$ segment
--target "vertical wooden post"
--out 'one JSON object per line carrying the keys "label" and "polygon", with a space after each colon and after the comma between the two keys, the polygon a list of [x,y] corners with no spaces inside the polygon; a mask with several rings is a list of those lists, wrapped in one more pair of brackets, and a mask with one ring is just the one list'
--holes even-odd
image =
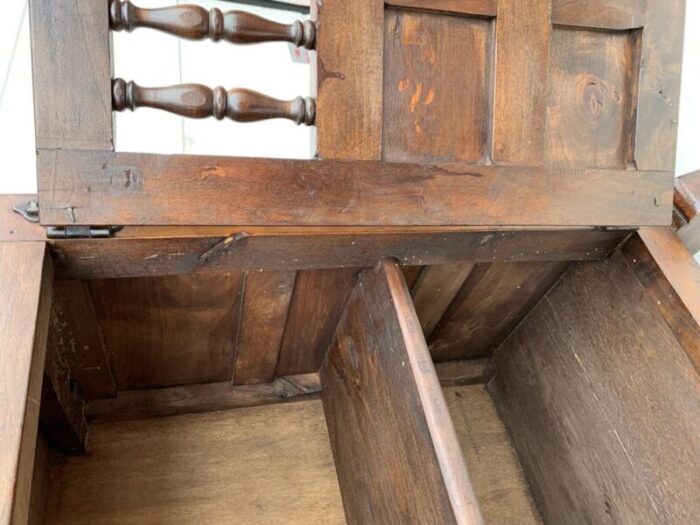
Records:
{"label": "vertical wooden post", "polygon": [[0,361],[0,525],[27,523],[38,421],[49,318],[53,272],[51,262],[47,255],[45,242],[0,242]]}

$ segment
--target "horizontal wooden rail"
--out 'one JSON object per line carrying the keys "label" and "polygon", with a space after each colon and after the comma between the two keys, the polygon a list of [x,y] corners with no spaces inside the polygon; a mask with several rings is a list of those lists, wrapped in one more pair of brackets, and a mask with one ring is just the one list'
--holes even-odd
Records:
{"label": "horizontal wooden rail", "polygon": [[198,40],[209,39],[216,42],[222,40],[237,44],[248,44],[278,41],[285,41],[307,49],[314,49],[316,30],[312,20],[296,21],[291,24],[281,24],[241,11],[222,12],[219,8],[213,8],[208,11],[201,6],[193,5],[178,5],[153,9],[139,8],[127,0],[111,0],[109,6],[110,28],[115,31],[125,30],[130,32],[139,27],[159,30],[185,39]]}
{"label": "horizontal wooden rail", "polygon": [[191,118],[206,118],[212,116],[220,120],[226,117],[239,122],[250,122],[278,118],[283,118],[291,120],[298,124],[314,125],[316,108],[314,99],[298,97],[292,100],[285,101],[272,98],[254,91],[240,88],[226,90],[222,87],[210,88],[200,84],[186,84],[154,88],[142,87],[132,81],[128,82],[120,78],[112,80],[112,106],[115,111],[134,110],[140,107],[149,107]]}

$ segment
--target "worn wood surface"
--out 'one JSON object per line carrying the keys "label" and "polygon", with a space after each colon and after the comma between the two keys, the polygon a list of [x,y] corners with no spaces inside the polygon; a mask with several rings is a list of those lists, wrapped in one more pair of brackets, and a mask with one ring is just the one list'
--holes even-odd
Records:
{"label": "worn wood surface", "polygon": [[110,88],[111,68],[109,22],[106,2],[74,0],[31,0],[29,4],[31,28],[36,144],[38,148],[97,150],[113,149],[112,110]]}
{"label": "worn wood surface", "polygon": [[189,415],[129,422],[93,425],[90,456],[62,459],[52,464],[47,524],[82,524],[167,523],[174,524],[209,523],[239,523],[267,525],[273,523],[305,524],[309,523],[340,524],[345,522],[320,400],[303,403],[251,408],[207,414]]}
{"label": "worn wood surface", "polygon": [[696,253],[700,252],[700,219],[699,215],[700,207],[700,172],[694,172],[676,178],[674,196],[674,206],[682,215],[686,223],[681,226],[678,232],[683,241],[692,253]]}
{"label": "worn wood surface", "polygon": [[285,329],[290,303],[295,286],[296,272],[250,272],[245,275],[243,298],[241,308],[232,382],[237,385],[270,382],[275,377],[281,344]]}
{"label": "worn wood surface", "polygon": [[90,286],[99,323],[103,330],[118,389],[125,390],[205,382],[230,381],[232,377],[235,341],[238,325],[242,276],[241,272],[202,276],[185,276],[91,281]]}
{"label": "worn wood surface", "polygon": [[551,17],[554,24],[565,26],[576,26],[619,31],[640,28],[645,25],[645,8],[647,3],[653,6],[658,3],[654,0],[603,0],[587,0],[583,2],[575,0],[551,0]]}
{"label": "worn wood surface", "polygon": [[470,359],[488,356],[503,340],[563,273],[569,264],[567,261],[546,263],[498,263],[478,265],[470,274],[442,317],[439,323],[428,340],[432,357],[439,361],[458,359]]}
{"label": "worn wood surface", "polygon": [[2,337],[0,348],[0,398],[2,405],[0,412],[0,506],[0,524],[27,523],[28,517],[39,413],[39,406],[45,357],[51,298],[52,268],[50,260],[47,256],[45,243],[38,242],[9,243],[0,241],[0,303],[0,333]]}
{"label": "worn wood surface", "polygon": [[456,436],[411,300],[398,264],[386,261],[362,273],[348,301],[321,369],[322,397],[347,519],[351,523],[391,523],[406,522],[429,523],[483,523]]}
{"label": "worn wood surface", "polygon": [[317,372],[320,368],[346,301],[355,283],[358,269],[352,268],[345,269],[302,271],[298,273],[290,306],[276,370],[277,375],[290,375]]}
{"label": "worn wood surface", "polygon": [[471,15],[489,17],[494,17],[496,14],[497,0],[387,0],[385,3],[390,6],[414,9],[434,11],[464,15]]}
{"label": "worn wood surface", "polygon": [[606,261],[576,264],[496,352],[493,363],[495,378],[492,388],[542,515],[546,523],[696,523],[700,517],[700,500],[697,496],[697,482],[700,476],[700,377],[659,310],[654,294],[649,295],[621,253]]}
{"label": "worn wood surface", "polygon": [[[605,170],[577,170],[559,168],[472,166],[452,163],[431,166],[376,162],[306,161],[128,153],[61,151],[40,151],[38,155],[39,192],[42,224],[192,225],[302,225],[306,226],[355,225],[464,225],[487,226],[521,225],[542,226],[614,226],[665,225],[670,222],[672,203],[672,173]],[[220,199],[224,194],[235,194],[237,199]]]}
{"label": "worn wood surface", "polygon": [[49,459],[49,448],[46,439],[40,431],[37,437],[36,444],[35,458],[30,501],[28,525],[45,525],[46,521],[45,516],[45,510],[48,491]]}

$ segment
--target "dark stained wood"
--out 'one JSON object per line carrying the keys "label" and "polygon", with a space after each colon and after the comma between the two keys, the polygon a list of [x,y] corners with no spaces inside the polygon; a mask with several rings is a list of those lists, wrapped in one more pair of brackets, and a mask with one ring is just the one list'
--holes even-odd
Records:
{"label": "dark stained wood", "polygon": [[548,263],[498,263],[477,265],[447,310],[429,339],[431,354],[436,361],[479,358],[490,355],[568,267],[569,262],[552,262]]}
{"label": "dark stained wood", "polygon": [[116,398],[91,401],[88,405],[87,414],[91,422],[132,420],[192,413],[226,410],[292,401],[299,401],[317,398],[321,387],[318,373],[279,377],[268,383],[232,386],[230,382],[198,384],[156,389],[120,391]]}
{"label": "dark stained wood", "polygon": [[452,161],[479,162],[488,156],[488,139],[490,116],[490,99],[486,95],[490,87],[492,57],[491,53],[493,24],[489,21],[413,11],[388,10],[385,15],[385,44],[383,136],[383,158],[388,161],[409,162],[429,162]]}
{"label": "dark stained wood", "polygon": [[29,510],[28,525],[46,525],[46,520],[45,511],[48,489],[49,461],[50,455],[48,445],[45,438],[41,432],[38,433],[36,444],[36,449]]}
{"label": "dark stained wood", "polygon": [[623,252],[636,276],[656,305],[660,315],[666,322],[694,365],[696,370],[700,373],[700,268],[677,234],[669,228],[644,228],[624,245]]}
{"label": "dark stained wood", "polygon": [[70,378],[75,380],[83,396],[88,400],[98,398],[111,397],[116,394],[116,384],[95,312],[89,288],[85,281],[65,280],[54,282],[51,316],[51,323],[53,335],[54,351],[60,355],[55,361],[70,370]]}
{"label": "dark stained wood", "polygon": [[281,376],[317,372],[320,368],[348,296],[353,288],[358,271],[355,267],[331,270],[307,270],[298,272],[281,347],[276,375]]}
{"label": "dark stained wood", "polygon": [[681,238],[691,252],[694,253],[700,252],[700,217],[698,217],[700,210],[700,172],[694,172],[676,178],[674,197],[674,206],[682,215],[686,223],[680,227],[678,232]]}
{"label": "dark stained wood", "polygon": [[411,300],[398,264],[388,260],[361,274],[348,302],[321,370],[322,398],[347,520],[351,523],[483,523],[451,420]]}
{"label": "dark stained wood", "polygon": [[474,263],[456,263],[447,265],[426,266],[412,292],[413,301],[425,338],[428,339],[472,270]]}
{"label": "dark stained wood", "polygon": [[36,147],[41,148],[59,148],[113,150],[112,111],[110,89],[111,68],[109,23],[106,3],[98,1],[68,0],[31,0],[30,5],[35,120],[36,124]]}
{"label": "dark stained wood", "polygon": [[651,5],[659,3],[655,0],[594,0],[587,0],[583,2],[576,0],[552,0],[551,7],[552,11],[551,15],[553,24],[565,26],[576,26],[612,30],[624,30],[642,28],[645,24],[645,5],[648,1]]}
{"label": "dark stained wood", "polygon": [[491,17],[496,17],[497,0],[388,0],[384,3],[391,6],[423,10],[437,11],[458,14]]}
{"label": "dark stained wood", "polygon": [[550,48],[547,105],[547,131],[545,148],[548,164],[552,166],[607,169],[624,169],[634,163],[633,137],[637,111],[637,93],[639,74],[640,32],[615,32],[589,31],[576,28],[554,28]]}
{"label": "dark stained wood", "polygon": [[276,368],[297,272],[251,272],[246,275],[241,310],[241,317],[235,356],[233,376],[233,383],[238,385],[271,382],[275,376]]}
{"label": "dark stained wood", "polygon": [[[411,265],[409,266],[402,266],[402,272],[406,283],[409,290],[413,290],[413,288],[418,281],[422,272],[423,272],[424,266]],[[391,256],[378,257],[377,260],[380,260]],[[364,265],[369,267],[369,264]]]}
{"label": "dark stained wood", "polygon": [[49,340],[47,348],[41,397],[40,418],[41,428],[52,448],[65,453],[83,453],[87,450],[88,426],[85,417],[85,400],[78,385],[73,379],[67,357],[58,346],[56,330],[53,326],[49,332]]}
{"label": "dark stained wood", "polygon": [[55,259],[57,277],[62,279],[134,277],[184,274],[194,272],[213,273],[237,270],[256,271],[264,270],[291,271],[310,269],[339,268],[343,266],[366,267],[386,257],[394,257],[413,268],[419,268],[423,265],[450,264],[455,262],[593,260],[606,257],[627,234],[623,231],[606,231],[587,229],[565,230],[458,228],[334,228],[321,230],[317,228],[181,228],[171,227],[157,230],[147,227],[131,227],[119,232],[114,239],[55,240],[50,242]]}
{"label": "dark stained wood", "polygon": [[[442,164],[431,166],[376,162],[308,161],[100,152],[61,151],[39,151],[38,170],[42,225],[86,224],[151,225],[375,225],[453,225],[614,226],[665,225],[670,221],[672,201],[672,173],[601,170],[582,170]],[[236,199],[224,199],[221,195],[236,195]]]}
{"label": "dark stained wood", "polygon": [[458,361],[454,361],[439,363],[435,363],[435,370],[443,387],[451,387],[486,383],[487,378],[490,374],[489,369],[489,359],[477,359],[479,360]]}
{"label": "dark stained wood", "polygon": [[242,272],[201,276],[179,276],[91,281],[90,286],[99,323],[102,328],[119,390],[165,387],[193,383],[230,381],[232,376],[235,342],[239,322]]}
{"label": "dark stained wood", "polygon": [[700,501],[697,497],[697,481],[700,477],[700,376],[659,312],[652,295],[648,295],[620,253],[605,262],[577,263],[496,352],[493,363],[496,378],[491,385],[545,523],[696,523],[700,515]]}
{"label": "dark stained wood", "polygon": [[0,332],[2,339],[0,346],[0,398],[2,406],[0,413],[0,507],[0,523],[27,523],[28,517],[39,414],[39,405],[45,357],[51,298],[52,268],[51,261],[47,256],[45,242],[26,242],[16,243],[0,242]]}
{"label": "dark stained wood", "polygon": [[380,0],[326,0],[311,3],[312,18],[317,21],[316,61],[312,61],[312,85],[315,90],[318,107],[316,122],[316,145],[317,155],[324,159],[381,160],[382,136],[383,70],[383,52],[384,2]]}
{"label": "dark stained wood", "polygon": [[251,90],[238,88],[227,90],[221,87],[210,88],[200,84],[185,84],[153,88],[140,86],[132,81],[127,82],[119,77],[112,81],[112,104],[115,111],[134,110],[140,107],[148,107],[165,111],[186,117],[200,119],[214,116],[218,121],[227,118],[240,122],[251,122],[279,118],[289,119],[299,124],[313,125],[316,111],[315,101],[310,98],[297,97],[287,101],[275,99]]}
{"label": "dark stained wood", "polygon": [[546,116],[546,95],[547,67],[551,30],[549,1],[541,0],[498,0],[496,31],[496,46],[498,50],[495,69],[493,132],[493,161],[499,164],[520,165],[539,165],[543,162]]}
{"label": "dark stained wood", "polygon": [[111,29],[117,31],[123,30],[131,31],[140,27],[155,29],[183,38],[195,40],[209,39],[215,42],[221,40],[238,44],[247,44],[277,41],[284,41],[310,49],[314,49],[315,37],[315,25],[309,21],[296,21],[291,24],[280,24],[252,14],[240,11],[231,11],[223,12],[217,8],[207,10],[200,6],[188,4],[152,9],[139,8],[127,0],[110,0],[109,6],[110,24]]}

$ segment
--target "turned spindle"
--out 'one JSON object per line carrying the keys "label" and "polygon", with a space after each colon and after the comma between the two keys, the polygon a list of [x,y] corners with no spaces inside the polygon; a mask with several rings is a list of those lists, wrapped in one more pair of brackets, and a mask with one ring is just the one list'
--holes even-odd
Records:
{"label": "turned spindle", "polygon": [[110,0],[109,7],[110,28],[115,31],[125,30],[129,32],[140,27],[155,29],[183,38],[195,40],[210,39],[214,41],[224,40],[235,44],[247,44],[276,41],[286,41],[298,46],[313,50],[315,43],[315,25],[311,20],[296,21],[289,25],[278,23],[241,11],[222,12],[219,8],[213,8],[209,11],[198,5],[181,5],[151,9],[137,7],[127,0]]}
{"label": "turned spindle", "polygon": [[303,123],[310,126],[314,124],[316,108],[314,99],[298,97],[288,101],[275,99],[251,90],[237,88],[226,91],[223,87],[210,88],[199,84],[186,84],[154,88],[142,87],[133,82],[117,78],[112,81],[112,104],[115,111],[134,110],[140,107],[150,107],[192,118],[206,118],[212,116],[220,120],[226,117],[239,122],[250,122],[278,118],[290,119],[298,124]]}

